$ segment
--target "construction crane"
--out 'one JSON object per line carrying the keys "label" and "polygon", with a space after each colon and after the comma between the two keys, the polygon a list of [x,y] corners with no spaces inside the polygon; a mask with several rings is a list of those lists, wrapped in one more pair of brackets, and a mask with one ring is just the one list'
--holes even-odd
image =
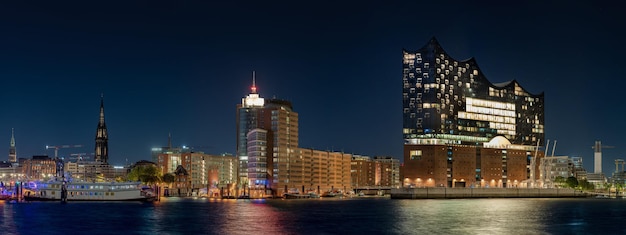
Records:
{"label": "construction crane", "polygon": [[94,153],[86,154],[88,153],[74,153],[70,154],[70,160],[75,159],[78,161],[83,160],[85,160],[90,158],[94,156]]}
{"label": "construction crane", "polygon": [[595,145],[591,147],[594,149],[594,152],[601,152],[601,149],[606,148],[615,148],[614,146],[610,146],[604,145],[601,144],[601,141],[595,141]]}
{"label": "construction crane", "polygon": [[58,158],[58,150],[61,148],[79,148],[84,146],[82,145],[66,145],[52,146],[46,145],[46,149],[53,149],[55,150],[55,154],[54,155],[55,159]]}
{"label": "construction crane", "polygon": [[604,145],[601,144],[601,141],[595,141],[595,145],[591,147],[594,149],[594,173],[601,173],[602,171],[602,149],[605,148],[614,148],[614,146],[610,146]]}

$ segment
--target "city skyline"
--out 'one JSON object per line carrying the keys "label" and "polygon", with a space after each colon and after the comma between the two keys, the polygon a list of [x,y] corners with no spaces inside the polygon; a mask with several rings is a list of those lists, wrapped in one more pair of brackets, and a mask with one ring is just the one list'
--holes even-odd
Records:
{"label": "city skyline", "polygon": [[[626,145],[621,143],[619,134],[626,129],[618,114],[621,104],[618,93],[626,84],[618,70],[625,48],[620,43],[625,37],[618,35],[624,18],[614,7],[575,2],[564,6],[554,3],[537,3],[513,7],[486,3],[465,3],[430,5],[410,3],[359,4],[312,5],[304,8],[287,5],[228,4],[196,3],[164,5],[94,5],[87,3],[64,5],[43,2],[39,4],[2,3],[1,25],[3,52],[0,56],[0,76],[5,83],[0,121],[0,151],[7,160],[12,127],[14,128],[17,156],[23,158],[41,154],[54,155],[53,150],[45,150],[46,145],[83,145],[83,148],[59,150],[59,156],[93,151],[100,94],[104,93],[111,164],[149,160],[151,147],[166,146],[170,132],[175,146],[187,145],[211,154],[236,152],[235,104],[248,94],[254,70],[259,94],[264,97],[290,100],[300,116],[301,147],[374,156],[381,155],[402,159],[402,98],[399,93],[402,48],[417,49],[434,36],[454,58],[462,60],[474,57],[488,79],[495,83],[517,80],[531,93],[545,93],[545,139],[558,140],[555,155],[582,156],[586,170],[593,169],[593,145],[596,140],[616,148],[603,150],[603,172],[612,173],[615,158],[625,158]],[[445,16],[435,9],[446,8]]]}

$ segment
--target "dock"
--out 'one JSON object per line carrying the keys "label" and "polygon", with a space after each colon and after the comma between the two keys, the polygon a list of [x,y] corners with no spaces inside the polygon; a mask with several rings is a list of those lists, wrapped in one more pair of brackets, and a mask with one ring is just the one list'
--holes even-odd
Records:
{"label": "dock", "polygon": [[579,190],[560,188],[553,188],[549,189],[539,188],[400,188],[391,190],[391,199],[450,199],[473,198],[558,198],[589,197],[590,195]]}

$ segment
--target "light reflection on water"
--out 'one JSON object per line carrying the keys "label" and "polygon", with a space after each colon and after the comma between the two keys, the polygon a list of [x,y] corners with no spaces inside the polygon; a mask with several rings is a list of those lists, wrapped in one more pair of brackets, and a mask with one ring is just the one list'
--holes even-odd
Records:
{"label": "light reflection on water", "polygon": [[541,201],[530,201],[523,199],[461,199],[457,200],[428,200],[416,201],[402,200],[397,207],[398,213],[398,219],[403,231],[410,231],[415,234],[530,234],[547,234],[545,226],[541,223],[542,218],[549,217],[549,212],[542,210],[537,210],[536,206],[541,206]]}
{"label": "light reflection on water", "polygon": [[465,199],[443,200],[393,200],[385,198],[332,199],[274,200],[220,200],[181,198],[165,198],[161,202],[149,203],[114,202],[71,202],[64,205],[54,202],[12,203],[0,202],[0,234],[69,234],[73,233],[86,234],[370,234],[626,234],[626,230],[620,226],[626,217],[626,200],[568,199]]}

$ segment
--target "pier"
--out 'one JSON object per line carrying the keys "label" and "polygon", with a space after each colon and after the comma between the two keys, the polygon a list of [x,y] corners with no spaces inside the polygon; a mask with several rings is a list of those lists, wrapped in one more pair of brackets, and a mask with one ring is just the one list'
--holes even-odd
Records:
{"label": "pier", "polygon": [[589,197],[590,195],[579,190],[559,188],[550,189],[536,188],[402,188],[398,189],[391,189],[391,199],[449,199],[472,198],[556,198],[579,197]]}

